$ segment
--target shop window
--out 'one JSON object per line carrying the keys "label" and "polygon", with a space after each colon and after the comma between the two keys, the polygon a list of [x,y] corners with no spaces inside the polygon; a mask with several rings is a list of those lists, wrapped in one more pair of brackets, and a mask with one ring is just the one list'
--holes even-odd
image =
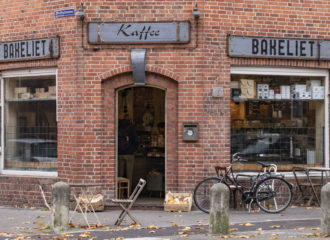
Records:
{"label": "shop window", "polygon": [[242,74],[231,74],[231,155],[235,154],[247,160],[247,164],[245,164],[245,169],[252,169],[256,168],[256,161],[269,161],[274,162],[279,165],[281,170],[291,170],[293,165],[298,165],[321,166],[325,163],[325,90],[325,77],[303,76],[285,76]]}
{"label": "shop window", "polygon": [[4,106],[4,146],[4,158],[3,170],[9,170],[40,171],[57,171],[57,134],[56,111],[56,75],[51,76],[16,77],[4,78]]}

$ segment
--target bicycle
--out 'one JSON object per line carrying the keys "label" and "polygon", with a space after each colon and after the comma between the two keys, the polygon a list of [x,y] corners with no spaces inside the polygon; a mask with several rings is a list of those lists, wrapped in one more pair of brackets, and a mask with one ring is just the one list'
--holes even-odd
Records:
{"label": "bicycle", "polygon": [[[276,173],[277,167],[275,164],[258,161],[258,164],[262,165],[264,171],[260,171],[256,176],[250,177],[250,181],[249,188],[240,183],[236,178],[247,175],[235,174],[231,166],[221,169],[225,170],[218,175],[220,176],[207,178],[198,183],[195,188],[193,196],[196,207],[205,213],[209,213],[210,205],[210,190],[213,185],[217,183],[222,183],[226,185],[230,192],[230,199],[233,199],[234,191],[238,190],[241,194],[241,202],[249,205],[249,212],[254,201],[262,211],[269,213],[278,213],[285,210],[290,204],[293,196],[292,185],[284,179],[282,175]],[[246,160],[239,157],[237,153],[233,155],[233,162],[237,161],[241,162]]]}

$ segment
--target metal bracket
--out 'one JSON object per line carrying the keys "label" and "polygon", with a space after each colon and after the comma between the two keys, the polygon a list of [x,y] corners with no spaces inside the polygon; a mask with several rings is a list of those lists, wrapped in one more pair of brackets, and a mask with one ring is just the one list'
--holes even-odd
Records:
{"label": "metal bracket", "polygon": [[134,84],[137,85],[145,85],[146,79],[146,72],[145,74],[146,68],[146,49],[132,49],[131,52],[131,59],[133,74]]}

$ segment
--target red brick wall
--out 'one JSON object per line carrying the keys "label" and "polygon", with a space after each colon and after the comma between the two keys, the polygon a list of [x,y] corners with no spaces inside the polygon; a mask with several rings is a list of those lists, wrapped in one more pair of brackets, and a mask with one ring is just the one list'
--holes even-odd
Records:
{"label": "red brick wall", "polygon": [[[316,39],[330,39],[330,2],[309,0],[299,1],[286,0],[274,1],[245,0],[235,1],[227,0],[197,1],[201,16],[198,22],[198,41],[196,41],[196,26],[191,12],[196,1],[175,0],[161,1],[124,1],[120,0],[106,1],[83,1],[86,14],[85,22],[96,21],[103,22],[152,21],[191,21],[191,43],[180,45],[167,44],[145,45],[128,45],[122,46],[102,45],[100,51],[93,51],[93,46],[87,44],[87,28],[84,24],[84,50],[81,41],[82,32],[80,19],[74,17],[54,18],[54,11],[62,9],[78,8],[81,0],[61,1],[26,0],[13,3],[0,2],[0,42],[61,36],[61,57],[55,60],[37,60],[22,62],[0,63],[0,70],[57,66],[58,70],[58,168],[59,180],[68,182],[105,183],[107,196],[113,196],[114,191],[115,155],[115,89],[132,84],[130,57],[130,48],[147,48],[147,83],[153,84],[167,90],[167,190],[191,191],[197,181],[213,173],[213,166],[221,162],[230,162],[230,88],[230,66],[274,66],[320,68],[330,69],[329,61],[310,61],[230,58],[227,55],[227,34],[236,35]],[[6,193],[0,195],[0,203],[19,203],[34,204],[37,200],[27,193],[30,185],[37,191],[35,186],[37,178],[28,178],[0,176],[0,190],[9,186],[21,196],[11,200]],[[182,122],[199,122],[199,142],[182,142]],[[212,98],[211,93],[212,87],[224,87],[225,98]],[[26,185],[19,185],[23,178]]]}

